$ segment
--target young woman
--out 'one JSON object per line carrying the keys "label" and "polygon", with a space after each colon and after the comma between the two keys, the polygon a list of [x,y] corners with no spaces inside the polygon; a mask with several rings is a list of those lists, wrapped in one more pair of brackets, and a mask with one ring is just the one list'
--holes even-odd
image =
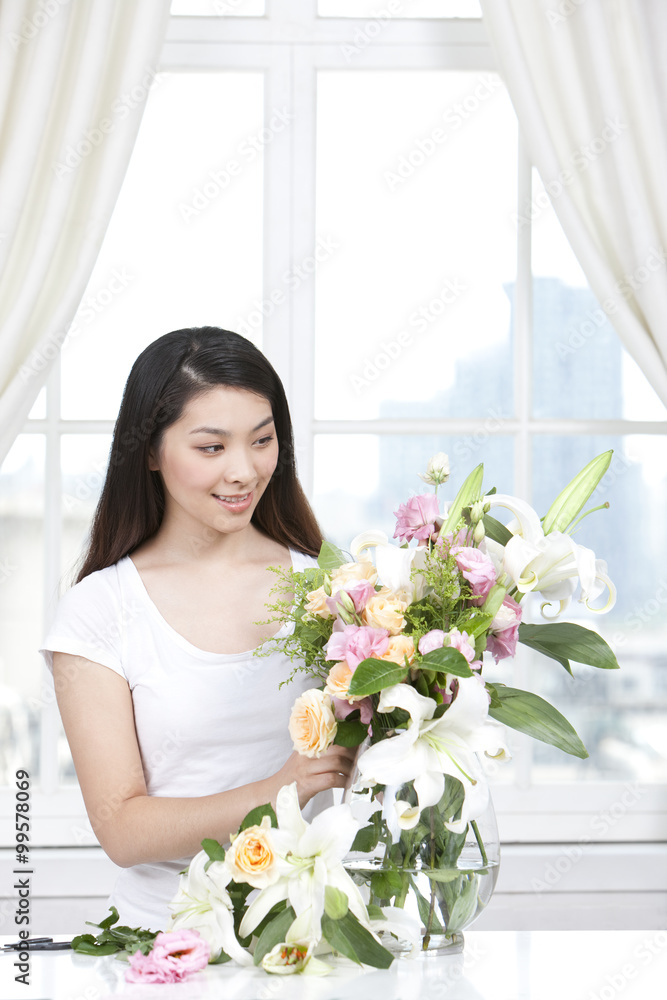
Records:
{"label": "young woman", "polygon": [[301,806],[316,812],[316,794],[346,784],[355,752],[334,746],[317,760],[293,753],[287,725],[293,701],[313,681],[300,673],[292,684],[278,686],[291,672],[291,663],[279,651],[260,657],[252,654],[272,633],[265,607],[276,579],[269,566],[304,568],[319,550],[322,535],[296,477],[290,417],[282,384],[266,358],[248,341],[234,333],[210,327],[172,332],[152,343],[137,359],[129,376],[114,433],[107,476],[93,524],[89,546],[76,585],[63,596],[42,651],[53,672],[59,706],[91,825],[108,856],[122,868],[111,900],[124,924],[165,929],[179,874],[207,836],[226,842],[252,807],[274,800],[280,787],[296,780]]}

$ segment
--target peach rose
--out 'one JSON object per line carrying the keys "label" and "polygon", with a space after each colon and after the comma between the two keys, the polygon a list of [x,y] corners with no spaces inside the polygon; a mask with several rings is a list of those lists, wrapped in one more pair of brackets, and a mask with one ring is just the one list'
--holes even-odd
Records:
{"label": "peach rose", "polygon": [[415,649],[413,640],[411,636],[400,635],[390,637],[387,649],[379,659],[388,660],[403,665],[405,664],[405,657],[407,657],[408,662],[412,664],[415,653]]}
{"label": "peach rose", "polygon": [[397,636],[405,626],[404,612],[409,604],[396,594],[384,588],[369,600],[363,612],[362,619],[366,625],[375,628],[385,628],[391,636]]}
{"label": "peach rose", "polygon": [[362,561],[343,564],[334,571],[331,575],[331,589],[333,593],[350,583],[361,580],[367,580],[374,585],[377,579],[377,572],[373,564],[370,560],[360,560]]}
{"label": "peach rose", "polygon": [[349,665],[344,659],[335,663],[330,669],[324,691],[333,698],[342,698],[346,699],[349,686],[353,671]]}
{"label": "peach rose", "polygon": [[225,861],[234,881],[247,883],[258,889],[262,889],[276,881],[279,876],[275,862],[276,860],[271,838],[271,825],[269,816],[263,816],[261,824],[247,828],[231,839],[231,845],[225,855]]}
{"label": "peach rose", "polygon": [[304,607],[305,613],[317,616],[326,619],[334,617],[326,603],[327,594],[322,586],[317,589],[307,594],[308,602]]}
{"label": "peach rose", "polygon": [[333,742],[337,731],[337,724],[334,715],[330,695],[321,690],[312,688],[302,694],[294,703],[289,722],[289,731],[295,750],[302,755],[309,757],[320,757]]}

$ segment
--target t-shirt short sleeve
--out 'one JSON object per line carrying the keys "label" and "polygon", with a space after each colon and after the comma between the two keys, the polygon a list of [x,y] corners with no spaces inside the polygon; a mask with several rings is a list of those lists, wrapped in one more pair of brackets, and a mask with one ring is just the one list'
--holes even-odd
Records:
{"label": "t-shirt short sleeve", "polygon": [[53,667],[53,652],[61,652],[82,657],[101,664],[126,677],[122,662],[123,623],[125,616],[116,566],[111,567],[91,574],[63,595],[58,605],[54,619],[39,650],[51,672]]}

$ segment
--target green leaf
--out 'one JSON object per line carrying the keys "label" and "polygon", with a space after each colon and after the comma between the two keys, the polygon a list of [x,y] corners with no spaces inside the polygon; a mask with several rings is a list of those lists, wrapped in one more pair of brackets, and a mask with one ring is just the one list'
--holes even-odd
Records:
{"label": "green leaf", "polygon": [[318,558],[318,566],[322,569],[329,571],[336,569],[347,561],[346,557],[342,550],[333,544],[325,540],[322,544]]}
{"label": "green leaf", "polygon": [[400,873],[392,868],[374,872],[370,878],[370,884],[373,895],[380,899],[389,899],[402,890],[402,879]]}
{"label": "green leaf", "polygon": [[277,827],[277,818],[275,812],[270,804],[263,804],[250,811],[244,819],[240,827],[240,832],[256,825],[260,825],[264,816],[269,816],[272,827]]}
{"label": "green leaf", "polygon": [[440,530],[441,537],[449,532],[454,531],[461,518],[463,509],[481,497],[481,491],[484,467],[481,463],[471,472],[464,482],[451,505],[448,514]]}
{"label": "green leaf", "polygon": [[446,869],[424,868],[421,869],[421,873],[427,875],[430,880],[440,883],[448,883],[459,877],[461,874],[461,870],[456,867]]}
{"label": "green leaf", "polygon": [[391,661],[368,658],[360,662],[351,678],[348,690],[348,696],[362,697],[379,692],[385,688],[390,687],[404,680],[408,672],[408,667]]}
{"label": "green leaf", "polygon": [[488,715],[499,722],[582,759],[588,757],[588,753],[573,727],[556,709],[543,699],[533,693],[487,682],[487,686],[492,692],[493,696]]}
{"label": "green leaf", "polygon": [[346,747],[354,747],[359,746],[368,735],[368,725],[357,721],[342,720],[337,722],[337,732],[333,743]]}
{"label": "green leaf", "polygon": [[362,828],[358,831],[350,848],[350,851],[366,853],[370,853],[377,845],[379,838],[379,829],[373,824]]}
{"label": "green leaf", "polygon": [[110,928],[115,923],[119,920],[119,915],[115,906],[110,906],[110,914],[104,920],[99,923],[95,923],[91,921],[85,921],[87,925],[98,927],[103,930]]}
{"label": "green leaf", "polygon": [[222,862],[225,858],[225,851],[221,844],[214,839],[206,838],[201,842],[202,848],[207,854],[209,859],[204,866],[206,872],[212,862]]}
{"label": "green leaf", "polygon": [[507,527],[500,521],[488,514],[484,514],[483,521],[486,537],[490,538],[494,541],[504,546],[508,543],[513,536]]}
{"label": "green leaf", "polygon": [[545,535],[553,531],[565,532],[580,512],[598,485],[609,466],[614,450],[609,450],[591,460],[568,484],[553,502],[543,519],[543,530]]}
{"label": "green leaf", "polygon": [[264,928],[256,944],[253,959],[255,965],[259,965],[264,955],[271,951],[275,945],[284,942],[287,933],[295,918],[295,912],[291,906],[284,910]]}
{"label": "green leaf", "polygon": [[538,625],[523,624],[519,626],[518,641],[560,662],[571,673],[569,659],[604,669],[618,669],[619,665],[613,651],[601,636],[591,630],[576,624],[567,622]]}
{"label": "green leaf", "polygon": [[[420,663],[421,667],[436,668],[438,672],[450,674],[461,677],[472,677],[472,672],[467,661],[461,652],[453,647],[442,647],[431,651],[422,657]],[[356,676],[356,671],[353,677],[353,681]]]}
{"label": "green leaf", "polygon": [[71,949],[79,954],[99,956],[100,957],[113,954],[119,951],[124,950],[122,945],[111,941],[98,944],[93,937],[91,944],[87,939],[93,936],[88,934],[75,937],[72,941]]}
{"label": "green leaf", "polygon": [[[494,618],[496,609],[492,612],[482,610],[473,613],[469,619],[460,627],[467,633],[470,638],[476,638],[487,630]],[[505,593],[504,588],[499,588]],[[499,603],[502,604],[502,597]]]}
{"label": "green leaf", "polygon": [[213,965],[224,964],[231,961],[231,957],[227,954],[222,949],[218,955],[215,959],[210,960],[208,964]]}
{"label": "green leaf", "polygon": [[430,903],[418,889],[414,881],[415,880],[411,880],[412,888],[416,896],[419,915],[423,925],[429,934],[441,934],[445,933],[445,928],[443,928],[437,916],[435,906],[431,914]]}
{"label": "green leaf", "polygon": [[325,889],[324,910],[327,916],[333,920],[340,920],[348,913],[349,907],[349,903],[347,895],[339,889],[330,885],[326,885]]}
{"label": "green leaf", "polygon": [[322,919],[322,930],[323,936],[333,949],[358,964],[363,964],[382,969],[388,969],[393,961],[393,956],[383,946],[379,944],[369,931],[363,927],[349,910],[343,919],[333,920],[325,913]]}

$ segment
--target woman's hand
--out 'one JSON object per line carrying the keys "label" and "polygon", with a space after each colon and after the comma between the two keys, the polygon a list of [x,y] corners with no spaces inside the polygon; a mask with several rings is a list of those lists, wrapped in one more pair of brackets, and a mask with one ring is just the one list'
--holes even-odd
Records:
{"label": "woman's hand", "polygon": [[358,747],[347,748],[333,744],[321,756],[311,758],[294,751],[280,770],[270,779],[275,788],[272,800],[275,806],[275,797],[282,786],[296,781],[300,808],[303,808],[314,795],[321,791],[334,788],[345,788],[349,783],[354,768]]}

